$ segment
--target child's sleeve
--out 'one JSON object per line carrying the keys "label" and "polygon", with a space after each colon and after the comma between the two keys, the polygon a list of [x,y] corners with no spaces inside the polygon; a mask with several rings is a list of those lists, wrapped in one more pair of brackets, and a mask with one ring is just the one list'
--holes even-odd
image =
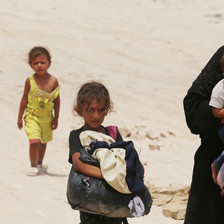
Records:
{"label": "child's sleeve", "polygon": [[60,92],[60,86],[58,85],[56,89],[54,91],[54,98],[55,100],[58,96]]}
{"label": "child's sleeve", "polygon": [[212,92],[210,100],[209,105],[210,106],[220,109],[222,109],[224,106],[224,97],[223,84],[223,80],[222,80],[220,81],[219,81],[213,89]]}
{"label": "child's sleeve", "polygon": [[118,129],[118,127],[116,127],[117,129],[117,136],[116,141],[123,141],[123,139]]}
{"label": "child's sleeve", "polygon": [[69,138],[69,157],[68,161],[69,163],[73,163],[72,160],[72,155],[77,152],[80,152],[80,150],[82,147],[80,142],[79,137],[80,132],[76,130],[75,130],[71,132]]}

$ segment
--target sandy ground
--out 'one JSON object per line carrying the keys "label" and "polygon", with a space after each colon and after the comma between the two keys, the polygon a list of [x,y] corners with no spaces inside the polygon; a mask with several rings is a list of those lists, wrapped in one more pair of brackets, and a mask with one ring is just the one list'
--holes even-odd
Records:
{"label": "sandy ground", "polygon": [[[79,222],[78,212],[71,209],[67,202],[66,195],[66,187],[70,165],[68,161],[68,137],[71,130],[82,126],[82,119],[72,116],[71,109],[75,95],[81,84],[90,80],[102,81],[109,89],[116,111],[108,115],[105,120],[104,125],[116,125],[120,128],[127,129],[132,133],[128,140],[133,140],[141,149],[140,159],[145,163],[146,180],[157,186],[167,186],[172,183],[177,184],[190,185],[193,165],[193,157],[199,143],[198,136],[191,135],[185,123],[182,101],[190,85],[213,54],[223,44],[224,2],[220,0],[122,0],[105,1],[95,0],[67,0],[63,1],[57,0],[22,1],[10,0],[6,1],[0,0],[0,55],[1,59],[0,66],[1,83],[0,94],[1,109],[0,114],[1,127],[0,132],[1,139],[0,176],[0,211],[1,223],[7,224],[18,223],[70,224]],[[50,48],[52,55],[52,64],[49,72],[58,78],[61,86],[61,105],[59,127],[54,133],[54,140],[48,144],[45,161],[49,166],[48,175],[29,177],[25,175],[29,163],[27,138],[24,130],[19,131],[16,124],[20,100],[22,96],[25,80],[33,72],[27,63],[27,54],[32,47],[39,45]],[[150,214],[144,217],[129,219],[130,223],[182,224],[184,220],[176,220],[164,217],[160,207],[153,206]],[[153,139],[147,138],[146,135],[156,137]]]}

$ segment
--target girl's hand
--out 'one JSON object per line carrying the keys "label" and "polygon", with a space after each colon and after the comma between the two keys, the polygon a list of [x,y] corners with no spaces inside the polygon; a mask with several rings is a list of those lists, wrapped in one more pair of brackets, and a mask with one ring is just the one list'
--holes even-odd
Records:
{"label": "girl's hand", "polygon": [[57,128],[58,124],[58,120],[54,118],[51,125],[52,130],[55,130]]}
{"label": "girl's hand", "polygon": [[20,128],[20,131],[23,127],[23,119],[21,118],[19,120],[18,118],[17,124],[19,130]]}

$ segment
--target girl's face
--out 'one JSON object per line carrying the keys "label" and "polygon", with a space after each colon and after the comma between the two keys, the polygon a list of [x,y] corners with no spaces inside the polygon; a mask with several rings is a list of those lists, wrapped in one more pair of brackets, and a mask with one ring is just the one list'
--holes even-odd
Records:
{"label": "girl's face", "polygon": [[46,55],[42,54],[43,55],[40,55],[33,59],[30,64],[35,73],[35,74],[40,75],[46,75],[47,73],[48,68],[49,68],[51,63],[48,59]]}
{"label": "girl's face", "polygon": [[82,109],[81,111],[77,111],[79,115],[83,117],[85,122],[84,126],[84,130],[92,130],[99,131],[106,115],[107,115],[108,109],[105,108],[105,104],[104,103],[100,103],[95,99],[91,101],[89,105],[88,104],[84,104]]}

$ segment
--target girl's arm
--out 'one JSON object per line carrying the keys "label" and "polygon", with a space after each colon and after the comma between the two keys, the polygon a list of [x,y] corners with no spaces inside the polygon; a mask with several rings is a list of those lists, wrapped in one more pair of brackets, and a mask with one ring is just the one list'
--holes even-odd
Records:
{"label": "girl's arm", "polygon": [[55,130],[56,129],[58,125],[58,121],[60,106],[60,95],[57,95],[59,96],[55,99],[54,104],[54,117],[52,123],[52,130]]}
{"label": "girl's arm", "polygon": [[18,118],[17,125],[19,129],[22,129],[23,127],[23,115],[25,110],[27,106],[28,100],[28,93],[30,89],[30,83],[29,78],[27,78],[25,83],[24,92],[21,100],[20,105],[18,116]]}
{"label": "girl's arm", "polygon": [[[60,107],[60,97],[59,93],[57,97],[54,101],[54,116],[51,126],[52,130],[55,130],[57,128],[58,124],[59,113]],[[57,79],[54,77],[53,76],[54,80],[54,89],[56,89],[57,88],[59,84]]]}
{"label": "girl's arm", "polygon": [[88,176],[91,176],[96,178],[103,179],[103,178],[100,168],[89,164],[87,163],[85,163],[79,160],[80,154],[81,153],[77,152],[72,155],[72,157],[73,165],[76,171],[80,171],[79,172],[84,174]]}

